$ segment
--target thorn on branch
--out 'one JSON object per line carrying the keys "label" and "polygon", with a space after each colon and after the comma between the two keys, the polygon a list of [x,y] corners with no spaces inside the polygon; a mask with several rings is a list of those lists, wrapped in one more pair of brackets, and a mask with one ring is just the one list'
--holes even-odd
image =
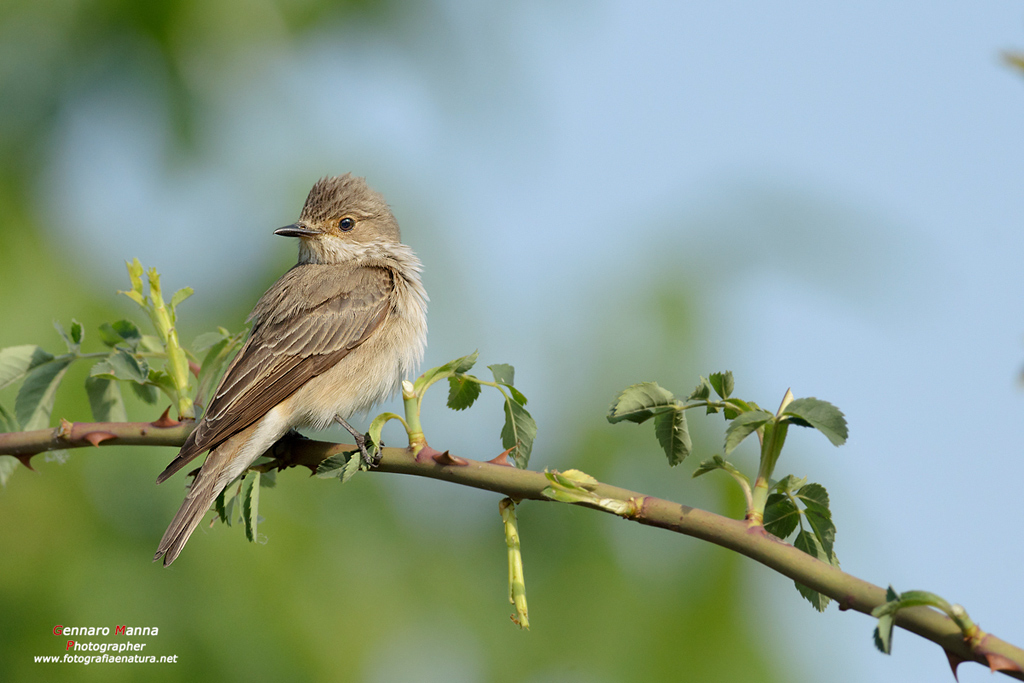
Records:
{"label": "thorn on branch", "polygon": [[944,650],[946,655],[955,680],[958,681],[957,669],[959,665],[967,660],[953,653],[948,650]]}
{"label": "thorn on branch", "polygon": [[200,373],[201,367],[195,362],[189,359],[188,363],[189,369],[194,376],[198,379]]}
{"label": "thorn on branch", "polygon": [[112,439],[117,438],[115,434],[104,431],[93,431],[83,436],[83,438],[95,447],[99,447],[102,442]]}
{"label": "thorn on branch", "polygon": [[168,407],[157,421],[151,423],[153,427],[162,428],[168,428],[178,426],[182,422],[169,418],[170,405]]}
{"label": "thorn on branch", "polygon": [[445,452],[433,455],[432,458],[438,464],[446,466],[464,466],[468,465],[468,461],[460,457],[452,455],[447,449]]}
{"label": "thorn on branch", "polygon": [[36,471],[31,464],[31,458],[38,454],[36,452],[31,454],[19,454],[14,456],[27,468],[32,471]]}
{"label": "thorn on branch", "polygon": [[974,651],[986,659],[992,673],[999,671],[1011,671],[1022,672],[1021,666],[1016,662],[1004,656],[997,653],[988,651],[979,647]]}
{"label": "thorn on branch", "polygon": [[415,461],[422,464],[434,459],[437,456],[442,454],[428,444],[424,444],[420,450],[416,454]]}
{"label": "thorn on branch", "polygon": [[515,449],[515,446],[507,449],[494,458],[486,462],[497,465],[506,466],[512,467],[513,465],[508,460],[508,456],[511,451]]}

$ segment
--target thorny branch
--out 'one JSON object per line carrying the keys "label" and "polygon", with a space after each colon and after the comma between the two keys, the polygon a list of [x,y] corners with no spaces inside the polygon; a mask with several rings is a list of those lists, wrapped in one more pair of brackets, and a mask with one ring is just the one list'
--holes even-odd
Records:
{"label": "thorny branch", "polygon": [[[841,610],[854,610],[867,614],[886,601],[886,591],[818,560],[742,520],[737,520],[599,482],[589,489],[593,498],[576,503],[645,524],[698,538],[742,554],[837,601]],[[384,448],[377,471],[426,477],[495,492],[516,500],[552,501],[545,493],[553,483],[544,473],[514,468],[501,456],[489,462],[466,459],[425,446],[415,455],[409,448]],[[51,450],[100,445],[181,445],[195,424],[191,421],[175,422],[165,416],[153,423],[71,423],[64,421],[55,429],[0,434],[0,455],[13,455],[29,467],[32,455]],[[968,641],[951,618],[929,607],[914,607],[901,610],[896,617],[896,624],[943,647],[954,669],[962,661],[975,661],[1017,679],[1024,680],[1024,650],[990,634],[978,633]],[[260,466],[264,470],[304,466],[315,472],[319,463],[331,456],[355,450],[355,446],[310,440],[288,435],[268,453],[276,461]]]}

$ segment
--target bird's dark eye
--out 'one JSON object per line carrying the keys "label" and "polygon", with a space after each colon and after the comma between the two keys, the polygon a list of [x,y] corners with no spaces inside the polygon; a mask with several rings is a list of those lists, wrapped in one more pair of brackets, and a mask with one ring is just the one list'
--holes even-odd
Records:
{"label": "bird's dark eye", "polygon": [[340,230],[345,231],[350,231],[354,226],[355,222],[352,218],[346,217],[340,220],[338,225]]}

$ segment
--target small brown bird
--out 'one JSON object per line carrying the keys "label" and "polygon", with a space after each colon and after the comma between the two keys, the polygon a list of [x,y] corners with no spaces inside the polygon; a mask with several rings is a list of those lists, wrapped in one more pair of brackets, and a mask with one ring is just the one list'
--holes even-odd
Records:
{"label": "small brown bird", "polygon": [[368,187],[364,180],[348,174],[319,180],[310,191],[297,223],[275,230],[276,235],[299,237],[299,261],[263,295],[248,318],[253,323],[247,341],[226,371],[205,414],[176,457],[156,480],[160,484],[205,450],[211,451],[160,542],[154,559],[170,566],[220,492],[288,431],[301,425],[321,429],[336,420],[351,432],[367,460],[363,439],[345,420],[393,394],[422,358],[426,341],[426,294],[420,279],[421,264],[410,248],[400,242],[399,226],[382,196]]}

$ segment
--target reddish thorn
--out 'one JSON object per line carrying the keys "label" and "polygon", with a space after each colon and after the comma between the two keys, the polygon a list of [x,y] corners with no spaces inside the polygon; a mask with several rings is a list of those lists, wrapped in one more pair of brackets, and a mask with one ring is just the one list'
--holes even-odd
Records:
{"label": "reddish thorn", "polygon": [[457,456],[452,455],[447,449],[445,452],[432,456],[433,460],[439,464],[447,466],[453,465],[456,466],[464,466],[468,465],[468,461]]}
{"label": "reddish thorn", "polygon": [[201,369],[199,365],[193,361],[189,360],[188,362],[189,368],[192,374],[198,379],[200,373],[200,369]]}
{"label": "reddish thorn", "polygon": [[98,447],[104,441],[116,438],[118,437],[114,434],[109,432],[95,431],[87,434],[83,437],[86,441],[90,442],[94,447]]}
{"label": "reddish thorn", "polygon": [[415,460],[419,463],[424,463],[431,459],[435,459],[435,457],[441,455],[440,452],[428,445],[424,445],[417,454]]}
{"label": "reddish thorn", "polygon": [[959,665],[967,660],[953,653],[948,650],[944,650],[945,652],[955,680],[958,681],[957,669]]}
{"label": "reddish thorn", "polygon": [[173,420],[169,417],[170,405],[168,407],[157,421],[151,423],[154,427],[163,428],[168,428],[176,426],[180,424],[180,421]]}
{"label": "reddish thorn", "polygon": [[1022,671],[1021,666],[1016,662],[998,653],[981,651],[981,653],[986,659],[990,668],[991,672],[1002,671]]}
{"label": "reddish thorn", "polygon": [[34,454],[20,454],[15,456],[24,466],[33,471],[35,471],[31,464],[31,458],[38,454],[32,453]]}
{"label": "reddish thorn", "polygon": [[497,465],[506,466],[514,466],[508,460],[508,454],[516,447],[514,446],[504,451],[494,458],[486,462]]}

